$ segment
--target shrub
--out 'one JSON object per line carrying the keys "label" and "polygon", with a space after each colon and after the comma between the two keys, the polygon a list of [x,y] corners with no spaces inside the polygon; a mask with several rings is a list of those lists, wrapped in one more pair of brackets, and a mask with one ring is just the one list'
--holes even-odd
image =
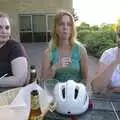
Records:
{"label": "shrub", "polygon": [[115,34],[114,32],[110,32],[100,31],[101,32],[95,31],[85,31],[83,32],[79,31],[78,34],[78,40],[83,43],[86,44],[88,53],[96,57],[100,57],[101,55],[105,50],[115,46],[115,41],[116,37],[115,39]]}

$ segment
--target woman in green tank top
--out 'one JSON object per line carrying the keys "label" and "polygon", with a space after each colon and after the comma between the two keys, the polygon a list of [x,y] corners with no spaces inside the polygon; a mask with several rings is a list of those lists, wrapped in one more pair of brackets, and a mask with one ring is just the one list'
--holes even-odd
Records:
{"label": "woman in green tank top", "polygon": [[76,39],[76,30],[74,20],[72,15],[68,11],[62,10],[57,13],[54,20],[53,30],[52,34],[52,38],[49,44],[49,47],[44,51],[44,55],[43,60],[41,66],[42,73],[43,77],[43,79],[47,80],[52,79],[56,79],[62,82],[66,81],[70,79],[74,80],[78,82],[81,82],[81,80],[86,80],[85,82],[85,84],[88,79],[88,58],[86,50],[83,46],[83,45],[79,43]]}

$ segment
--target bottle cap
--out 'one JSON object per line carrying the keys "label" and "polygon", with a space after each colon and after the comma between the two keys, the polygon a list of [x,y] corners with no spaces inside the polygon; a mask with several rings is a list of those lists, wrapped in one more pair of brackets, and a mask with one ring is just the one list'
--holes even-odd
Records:
{"label": "bottle cap", "polygon": [[30,93],[34,96],[35,96],[39,94],[37,90],[34,90]]}
{"label": "bottle cap", "polygon": [[31,65],[30,68],[31,69],[35,69],[35,65]]}

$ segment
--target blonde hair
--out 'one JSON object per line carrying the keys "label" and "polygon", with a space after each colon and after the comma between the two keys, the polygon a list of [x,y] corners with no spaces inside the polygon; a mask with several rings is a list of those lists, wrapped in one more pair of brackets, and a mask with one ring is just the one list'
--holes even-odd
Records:
{"label": "blonde hair", "polygon": [[0,18],[3,17],[7,17],[9,20],[9,17],[7,13],[1,12],[0,13]]}
{"label": "blonde hair", "polygon": [[120,24],[118,24],[116,28],[116,32],[120,32]]}
{"label": "blonde hair", "polygon": [[11,19],[10,19],[8,14],[3,12],[0,12],[0,18],[5,17],[3,18],[7,18],[11,25]]}
{"label": "blonde hair", "polygon": [[116,33],[119,38],[120,38],[120,24],[118,24],[116,28]]}
{"label": "blonde hair", "polygon": [[57,48],[59,45],[59,39],[57,33],[56,28],[58,24],[64,15],[65,15],[69,16],[70,19],[72,24],[72,29],[71,34],[69,40],[70,45],[72,46],[73,44],[76,40],[76,29],[73,16],[71,13],[65,10],[60,10],[60,12],[59,10],[55,16],[53,26],[53,30],[51,35],[52,37],[50,41],[49,47],[50,46],[51,47]]}

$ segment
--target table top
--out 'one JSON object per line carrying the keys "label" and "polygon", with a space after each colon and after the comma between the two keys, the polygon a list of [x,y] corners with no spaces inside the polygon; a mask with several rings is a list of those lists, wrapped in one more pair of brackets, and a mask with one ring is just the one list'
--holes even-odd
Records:
{"label": "table top", "polygon": [[[92,102],[93,104],[93,108],[89,110],[87,110],[84,114],[75,116],[76,118],[76,120],[118,120],[113,109],[112,104],[113,104],[116,110],[116,112],[119,118],[120,116],[120,94],[111,93],[101,94],[95,93],[91,95]],[[50,111],[45,115],[44,120],[71,120],[70,117],[63,115],[60,114],[56,112],[50,112]],[[3,89],[4,88],[0,89],[0,92],[7,90],[5,89],[7,88]]]}
{"label": "table top", "polygon": [[[93,107],[92,109],[85,112],[84,114],[76,116],[76,120],[118,120],[113,109],[112,104],[114,105],[116,112],[118,115],[119,118],[120,116],[120,94],[109,93],[107,94],[93,94],[91,97],[93,103]],[[66,116],[59,114],[56,112],[50,113],[52,112],[48,112],[44,119],[45,120],[72,120],[67,116]]]}

